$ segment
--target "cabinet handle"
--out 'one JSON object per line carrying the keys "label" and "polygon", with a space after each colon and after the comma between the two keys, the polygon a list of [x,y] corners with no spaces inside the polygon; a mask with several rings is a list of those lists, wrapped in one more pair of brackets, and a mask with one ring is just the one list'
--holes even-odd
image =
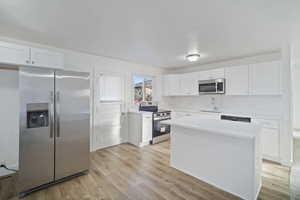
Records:
{"label": "cabinet handle", "polygon": [[58,90],[56,93],[56,137],[59,138],[60,136],[60,93]]}
{"label": "cabinet handle", "polygon": [[28,60],[26,60],[26,63],[29,64],[31,62]]}
{"label": "cabinet handle", "polygon": [[33,62],[32,60],[32,64],[35,64],[34,60]]}
{"label": "cabinet handle", "polygon": [[53,138],[54,126],[54,112],[53,114],[54,107],[53,102],[54,104],[54,92],[50,92],[50,138]]}

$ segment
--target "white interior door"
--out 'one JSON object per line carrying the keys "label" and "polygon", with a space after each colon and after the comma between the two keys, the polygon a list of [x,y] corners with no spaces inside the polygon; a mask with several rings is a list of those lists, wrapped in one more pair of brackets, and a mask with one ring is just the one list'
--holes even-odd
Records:
{"label": "white interior door", "polygon": [[124,110],[124,101],[125,79],[123,76],[114,74],[96,74],[94,89],[95,89],[94,102],[94,133],[93,142],[95,150],[119,144],[126,141],[126,129],[123,128],[126,126],[126,116],[122,114]]}

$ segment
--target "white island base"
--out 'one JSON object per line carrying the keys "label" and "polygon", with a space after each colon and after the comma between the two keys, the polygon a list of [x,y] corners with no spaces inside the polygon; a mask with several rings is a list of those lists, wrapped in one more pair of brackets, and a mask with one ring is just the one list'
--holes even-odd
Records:
{"label": "white island base", "polygon": [[[237,122],[230,122],[227,127],[227,123],[219,120],[214,120],[213,129],[224,131],[223,133],[211,131],[207,127],[212,121],[203,120],[198,120],[198,125],[200,123],[200,127],[194,124],[189,124],[189,121],[174,122],[170,122],[172,131],[171,136],[171,167],[175,168],[190,175],[230,193],[247,200],[252,200],[257,199],[261,186],[261,168],[262,162],[261,157],[259,136],[260,132],[258,127],[253,129],[253,136],[246,131],[251,131],[251,127],[242,127],[247,125],[242,125],[239,133],[235,130],[227,134],[224,128],[230,129],[231,123],[239,123]],[[205,129],[201,129],[204,125]]]}

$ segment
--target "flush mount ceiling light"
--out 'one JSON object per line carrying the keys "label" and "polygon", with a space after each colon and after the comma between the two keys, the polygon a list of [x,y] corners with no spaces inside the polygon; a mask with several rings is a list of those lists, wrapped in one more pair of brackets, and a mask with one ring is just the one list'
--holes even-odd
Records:
{"label": "flush mount ceiling light", "polygon": [[195,62],[199,60],[200,58],[200,54],[196,54],[198,53],[194,54],[190,54],[186,56],[186,59],[190,62]]}

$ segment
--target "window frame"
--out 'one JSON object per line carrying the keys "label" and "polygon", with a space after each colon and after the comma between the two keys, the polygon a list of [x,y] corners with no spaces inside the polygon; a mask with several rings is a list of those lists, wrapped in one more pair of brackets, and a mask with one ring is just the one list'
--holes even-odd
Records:
{"label": "window frame", "polygon": [[[136,77],[143,77],[145,80],[145,78],[152,79],[152,99],[151,103],[153,103],[155,100],[155,89],[154,89],[155,87],[156,77],[152,75],[146,74],[132,74],[131,77],[130,82],[131,82],[130,86],[132,87],[130,88],[131,94],[131,98],[130,100],[132,105],[138,105],[138,103],[135,103],[135,98],[134,100],[135,95],[134,86],[133,78]],[[144,93],[144,80],[143,83],[143,102],[145,98]]]}

